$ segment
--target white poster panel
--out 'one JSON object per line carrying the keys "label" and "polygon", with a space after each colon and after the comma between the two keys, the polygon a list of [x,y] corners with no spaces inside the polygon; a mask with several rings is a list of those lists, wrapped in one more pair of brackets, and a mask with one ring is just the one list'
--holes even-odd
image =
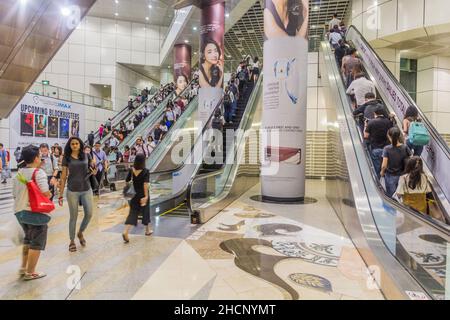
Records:
{"label": "white poster panel", "polygon": [[85,135],[85,106],[80,104],[27,93],[18,104],[9,117],[11,134],[10,139],[11,150],[15,150],[18,146],[22,148],[30,144],[38,145],[45,142],[51,146],[56,143],[63,147],[71,136],[76,136],[84,139]]}
{"label": "white poster panel", "polygon": [[264,45],[264,73],[263,118],[262,125],[265,136],[263,148],[262,175],[262,193],[264,197],[284,199],[296,199],[305,197],[305,152],[306,148],[307,78],[307,61],[308,43],[304,38],[296,37],[282,37],[266,41]]}

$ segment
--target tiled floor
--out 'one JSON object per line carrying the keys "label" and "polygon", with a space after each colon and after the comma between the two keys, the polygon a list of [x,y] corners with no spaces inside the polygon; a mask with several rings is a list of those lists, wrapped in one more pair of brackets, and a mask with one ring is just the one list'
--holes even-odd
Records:
{"label": "tiled floor", "polygon": [[[125,246],[120,235],[128,209],[118,193],[102,196],[86,235],[88,246],[75,253],[68,253],[68,211],[65,206],[55,212],[49,228],[48,246],[39,263],[39,269],[49,274],[46,278],[27,283],[20,280],[16,273],[20,262],[20,249],[9,240],[11,233],[3,231],[0,241],[0,299],[275,299],[383,299],[381,292],[367,287],[367,269],[324,196],[324,183],[319,181],[308,181],[308,196],[319,199],[318,203],[304,206],[296,205],[285,206],[261,203],[250,200],[250,196],[260,193],[257,186],[203,226],[190,225],[189,220],[177,217],[160,217],[154,224],[155,234],[151,237],[144,237],[142,227],[136,229],[131,236],[131,243]],[[0,226],[16,223],[10,208],[0,212]]]}

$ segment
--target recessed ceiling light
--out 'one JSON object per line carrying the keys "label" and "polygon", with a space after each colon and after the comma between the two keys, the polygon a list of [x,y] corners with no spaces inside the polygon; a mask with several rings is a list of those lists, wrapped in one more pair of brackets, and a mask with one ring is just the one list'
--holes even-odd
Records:
{"label": "recessed ceiling light", "polygon": [[152,9],[152,5],[150,3],[148,6],[149,9]]}
{"label": "recessed ceiling light", "polygon": [[185,39],[187,40],[184,40],[185,43],[189,43],[189,40]]}
{"label": "recessed ceiling light", "polygon": [[149,19],[149,17],[144,18],[148,21]]}
{"label": "recessed ceiling light", "polygon": [[116,12],[115,15],[116,16],[120,15]]}
{"label": "recessed ceiling light", "polygon": [[194,55],[197,55],[197,52],[194,52]]}
{"label": "recessed ceiling light", "polygon": [[226,18],[229,18],[230,16],[229,12],[228,14],[227,12],[225,15]]}
{"label": "recessed ceiling light", "polygon": [[69,16],[71,12],[69,8],[65,7],[61,9],[61,14],[64,16]]}
{"label": "recessed ceiling light", "polygon": [[193,30],[196,31],[197,29],[196,25],[195,27],[194,25]]}
{"label": "recessed ceiling light", "polygon": [[115,3],[118,4],[120,2],[117,0],[115,0]]}

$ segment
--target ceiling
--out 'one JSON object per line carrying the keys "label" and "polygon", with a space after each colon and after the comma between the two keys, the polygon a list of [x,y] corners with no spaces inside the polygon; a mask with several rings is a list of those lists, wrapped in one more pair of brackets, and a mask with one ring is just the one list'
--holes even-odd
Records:
{"label": "ceiling", "polygon": [[95,4],[89,12],[88,15],[97,17],[127,21],[138,23],[147,23],[152,25],[165,26],[169,26],[174,16],[174,12],[173,5],[178,1],[174,0],[97,0]]}
{"label": "ceiling", "polygon": [[[263,38],[264,24],[263,20],[264,0],[258,0],[246,13],[225,35],[225,46],[226,58],[229,66],[233,67],[246,55],[263,57]],[[339,19],[344,19],[348,11],[351,0],[311,0],[309,8],[309,30],[310,50],[314,51],[318,49],[323,37],[325,30],[325,24],[330,21],[333,14],[337,12]]]}

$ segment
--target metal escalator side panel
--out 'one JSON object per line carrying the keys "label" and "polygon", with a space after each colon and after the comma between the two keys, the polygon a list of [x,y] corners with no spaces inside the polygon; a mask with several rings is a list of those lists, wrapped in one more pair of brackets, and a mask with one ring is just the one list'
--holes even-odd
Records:
{"label": "metal escalator side panel", "polygon": [[365,69],[369,72],[371,78],[379,90],[384,99],[385,103],[390,105],[400,120],[403,121],[405,112],[410,105],[415,106],[419,112],[421,118],[426,126],[431,137],[431,141],[429,145],[425,147],[422,156],[424,162],[432,174],[439,186],[448,203],[450,200],[450,169],[450,152],[448,146],[425,115],[395,78],[376,53],[370,46],[357,29],[352,25],[347,32],[346,39],[352,43],[358,51]]}
{"label": "metal escalator side panel", "polygon": [[336,111],[328,109],[329,130],[335,140],[330,151],[335,153],[336,162],[332,164],[336,173],[336,177],[327,181],[327,197],[337,214],[368,268],[376,274],[375,280],[388,299],[408,299],[407,291],[420,293],[430,299],[422,287],[396,258],[395,253],[397,241],[396,236],[396,210],[383,200],[378,193],[377,187],[373,180],[365,152],[360,142],[359,134],[350,111],[349,102],[330,45],[323,41],[321,48],[323,55],[319,64],[323,81],[324,91],[329,92],[326,96],[330,105],[336,107]]}

